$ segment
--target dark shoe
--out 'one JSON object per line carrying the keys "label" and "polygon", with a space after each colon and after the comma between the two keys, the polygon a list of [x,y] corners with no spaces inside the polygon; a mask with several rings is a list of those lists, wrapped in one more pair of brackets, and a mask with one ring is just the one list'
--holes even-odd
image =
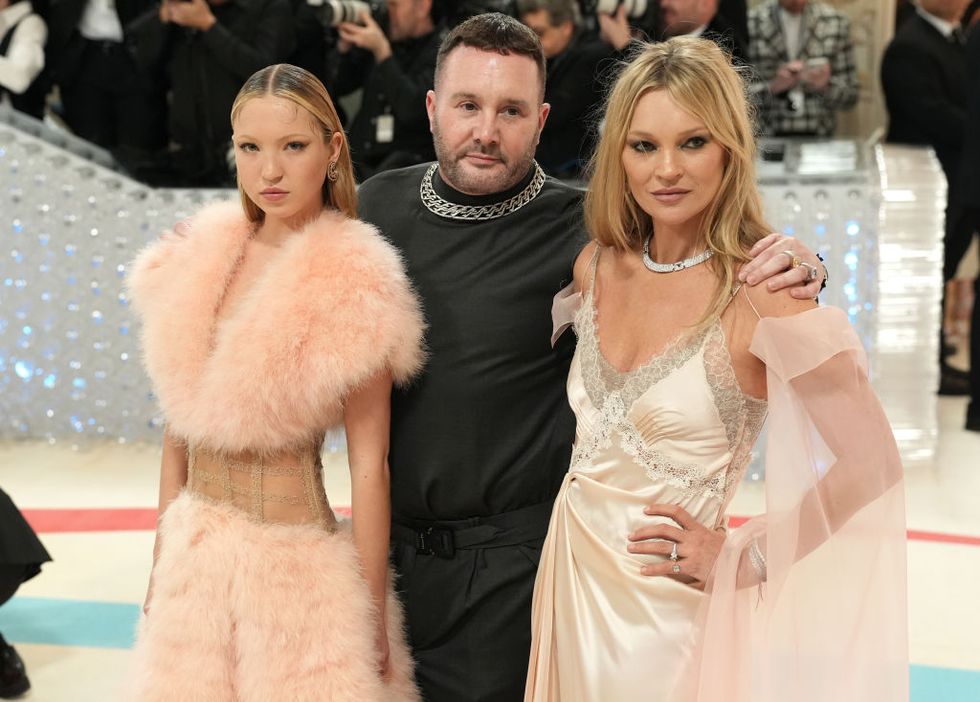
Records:
{"label": "dark shoe", "polygon": [[971,394],[971,385],[968,373],[955,368],[947,364],[940,364],[941,374],[938,394],[946,396],[962,396]]}
{"label": "dark shoe", "polygon": [[14,648],[6,643],[2,636],[0,636],[0,699],[12,699],[24,694],[30,689],[30,685],[23,662]]}
{"label": "dark shoe", "polygon": [[965,425],[965,429],[971,431],[980,432],[980,401],[974,399],[968,406]]}

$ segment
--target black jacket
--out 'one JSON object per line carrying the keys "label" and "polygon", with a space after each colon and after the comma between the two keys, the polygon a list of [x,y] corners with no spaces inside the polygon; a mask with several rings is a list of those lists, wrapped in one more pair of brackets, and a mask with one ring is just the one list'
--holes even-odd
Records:
{"label": "black jacket", "polygon": [[607,44],[579,33],[562,53],[548,60],[544,100],[551,108],[536,151],[537,160],[548,174],[560,177],[577,177],[594,148],[595,122],[599,119],[604,91],[599,75],[607,67],[612,67],[614,52]]}
{"label": "black jacket", "polygon": [[975,26],[966,45],[968,78],[969,82],[966,112],[966,126],[960,166],[952,198],[971,208],[980,209],[980,31]]}
{"label": "black jacket", "polygon": [[933,146],[950,184],[956,177],[966,124],[967,73],[965,47],[948,39],[919,15],[909,19],[902,25],[885,51],[881,67],[881,79],[889,115],[888,142]]}
{"label": "black jacket", "polygon": [[227,175],[226,155],[231,135],[230,112],[234,99],[245,80],[260,69],[283,60],[293,51],[295,44],[293,14],[289,0],[232,0],[210,7],[218,22],[208,32],[202,32],[160,22],[155,6],[128,27],[138,60],[149,71],[161,71],[171,92],[169,123],[170,139],[178,145],[180,154],[175,167],[191,182],[217,185],[216,174]]}
{"label": "black jacket", "polygon": [[[63,85],[71,82],[75,75],[80,64],[80,57],[85,44],[77,29],[88,0],[47,0],[39,5],[39,12],[45,20],[48,30],[48,35],[45,51],[46,73],[56,82]],[[128,39],[127,25],[146,12],[156,12],[157,0],[115,0],[115,8],[124,32],[124,40]]]}
{"label": "black jacket", "polygon": [[[434,152],[425,104],[426,92],[433,88],[436,57],[443,34],[438,31],[421,37],[392,43],[392,56],[376,65],[370,52],[354,49],[346,54],[333,53],[330,58],[330,93],[335,98],[349,94],[363,86],[361,106],[348,128],[352,156],[362,179],[380,170],[433,160]],[[390,138],[378,139],[378,117],[392,114],[394,128]]]}

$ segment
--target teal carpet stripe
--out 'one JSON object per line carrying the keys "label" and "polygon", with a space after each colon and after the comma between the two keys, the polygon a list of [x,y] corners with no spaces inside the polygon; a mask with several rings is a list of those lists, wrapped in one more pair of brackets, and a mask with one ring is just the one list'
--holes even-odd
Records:
{"label": "teal carpet stripe", "polygon": [[[16,597],[0,608],[0,631],[11,643],[48,644],[68,646],[127,649],[132,647],[140,609],[137,604],[23,597]],[[910,667],[911,702],[980,702],[980,670],[969,670],[914,665]]]}
{"label": "teal carpet stripe", "polygon": [[16,597],[0,608],[0,632],[11,642],[104,648],[132,648],[136,626],[140,612],[140,606],[128,603],[85,601],[43,598]]}

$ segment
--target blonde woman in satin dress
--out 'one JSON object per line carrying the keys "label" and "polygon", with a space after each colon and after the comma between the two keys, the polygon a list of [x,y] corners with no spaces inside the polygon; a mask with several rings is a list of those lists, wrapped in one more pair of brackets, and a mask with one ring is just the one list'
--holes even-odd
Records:
{"label": "blonde woman in satin dress", "polygon": [[[532,650],[525,699],[530,702],[619,702],[627,700],[739,702],[907,700],[904,513],[901,467],[891,430],[868,383],[864,353],[843,312],[764,287],[741,285],[742,264],[767,243],[754,169],[755,145],[742,79],[714,42],[684,37],[642,48],[621,74],[608,99],[604,131],[594,159],[585,211],[592,239],[575,264],[574,288],[556,298],[556,310],[571,308],[578,342],[568,381],[568,397],[578,422],[570,469],[557,498],[534,589]],[[765,512],[736,529],[727,530],[727,510],[768,411],[769,421]]]}
{"label": "blonde woman in satin dress", "polygon": [[[241,89],[230,114],[241,202],[208,204],[177,229],[147,247],[134,262],[128,280],[131,299],[142,320],[143,359],[166,420],[160,483],[160,517],[150,583],[125,698],[140,702],[412,702],[418,700],[398,602],[391,593],[388,559],[390,509],[387,458],[391,384],[407,382],[422,366],[422,313],[397,252],[374,228],[356,219],[357,201],[349,148],[333,105],[320,81],[302,69],[281,63],[256,72]],[[352,488],[353,525],[337,521],[324,491],[320,451],[326,429],[343,425],[346,431]]]}

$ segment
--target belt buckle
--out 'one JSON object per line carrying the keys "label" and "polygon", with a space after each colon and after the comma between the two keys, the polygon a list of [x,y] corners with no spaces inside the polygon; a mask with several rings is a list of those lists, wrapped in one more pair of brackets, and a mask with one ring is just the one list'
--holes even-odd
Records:
{"label": "belt buckle", "polygon": [[427,527],[416,530],[416,553],[422,555],[435,555],[442,558],[452,558],[455,553],[454,535],[452,530],[438,527]]}

